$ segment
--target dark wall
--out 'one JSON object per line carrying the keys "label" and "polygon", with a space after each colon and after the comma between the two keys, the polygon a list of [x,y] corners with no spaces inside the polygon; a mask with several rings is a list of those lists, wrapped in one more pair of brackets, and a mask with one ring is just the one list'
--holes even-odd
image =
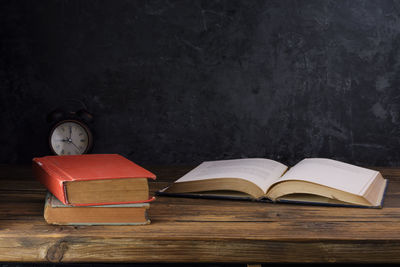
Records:
{"label": "dark wall", "polygon": [[53,109],[62,106],[72,110],[85,107],[94,114],[95,145],[93,153],[120,153],[141,164],[166,164],[197,163],[206,160],[246,157],[265,157],[292,164],[305,157],[328,157],[364,165],[400,165],[400,1],[310,1],[234,1],[230,0],[188,1],[91,1],[68,0],[60,1],[10,1],[0,2],[0,159],[2,163],[29,162],[33,156],[48,154],[47,141],[48,125],[44,117]]}

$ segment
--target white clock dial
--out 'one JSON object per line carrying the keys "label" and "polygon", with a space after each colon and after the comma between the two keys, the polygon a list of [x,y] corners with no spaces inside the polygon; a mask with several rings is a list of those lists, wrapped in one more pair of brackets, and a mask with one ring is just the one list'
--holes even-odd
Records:
{"label": "white clock dial", "polygon": [[60,155],[76,155],[86,153],[90,145],[91,140],[89,139],[91,138],[90,134],[84,125],[76,121],[71,120],[60,123],[54,127],[50,137],[50,145],[55,154]]}

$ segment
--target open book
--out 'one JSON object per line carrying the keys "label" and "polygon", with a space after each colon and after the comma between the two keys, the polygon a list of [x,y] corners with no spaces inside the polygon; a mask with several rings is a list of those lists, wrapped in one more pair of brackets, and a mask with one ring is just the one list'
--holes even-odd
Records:
{"label": "open book", "polygon": [[374,207],[381,207],[387,182],[378,171],[368,169],[334,160],[321,158],[309,158],[301,161],[291,168],[271,159],[253,158],[255,159],[240,159],[213,161],[204,162],[166,188],[159,191],[159,195],[174,195],[200,197],[243,199],[247,198],[260,200],[267,199],[276,202],[295,202],[331,205],[342,205]]}

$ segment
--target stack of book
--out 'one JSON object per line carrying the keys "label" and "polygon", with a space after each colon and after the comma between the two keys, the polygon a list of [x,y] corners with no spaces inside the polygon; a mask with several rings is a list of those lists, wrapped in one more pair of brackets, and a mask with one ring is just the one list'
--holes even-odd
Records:
{"label": "stack of book", "polygon": [[49,191],[45,199],[44,217],[48,224],[67,225],[141,225],[150,223],[147,214],[151,201],[155,198],[149,195],[148,179],[155,179],[156,175],[118,154],[88,154],[86,155],[48,156],[33,159],[33,171],[35,176]]}

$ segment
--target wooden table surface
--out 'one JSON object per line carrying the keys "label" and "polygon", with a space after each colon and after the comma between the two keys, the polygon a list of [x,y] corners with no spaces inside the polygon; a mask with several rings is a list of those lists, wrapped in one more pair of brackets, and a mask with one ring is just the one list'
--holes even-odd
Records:
{"label": "wooden table surface", "polygon": [[[0,261],[6,262],[198,262],[251,263],[288,262],[400,262],[400,169],[390,168],[377,168],[389,181],[383,209],[376,209],[309,206],[289,204],[275,204],[240,201],[195,199],[159,197],[151,205],[149,213],[152,224],[144,226],[57,226],[47,225],[43,218],[43,209],[45,190],[32,176],[30,166],[0,165]],[[153,191],[164,187],[171,181],[179,177],[190,169],[186,167],[151,167],[146,167],[158,175],[158,180],[149,184]]]}

